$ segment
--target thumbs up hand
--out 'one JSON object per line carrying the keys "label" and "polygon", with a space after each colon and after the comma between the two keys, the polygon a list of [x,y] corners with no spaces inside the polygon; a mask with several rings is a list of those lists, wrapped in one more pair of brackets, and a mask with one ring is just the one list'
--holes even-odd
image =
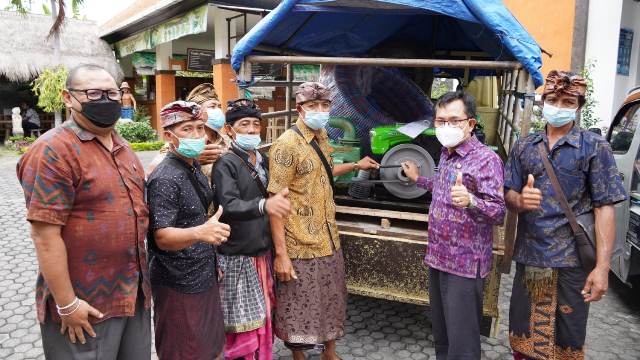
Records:
{"label": "thumbs up hand", "polygon": [[266,201],[264,206],[266,211],[268,215],[277,217],[282,218],[287,217],[290,211],[290,202],[288,198],[289,192],[289,188],[285,188],[278,193],[273,195],[268,199]]}
{"label": "thumbs up hand", "polygon": [[520,204],[519,207],[524,211],[533,211],[539,209],[541,205],[542,197],[542,192],[538,189],[534,187],[535,180],[533,175],[529,173],[527,183],[522,190],[521,195],[519,199]]}
{"label": "thumbs up hand", "polygon": [[463,184],[463,177],[461,172],[458,172],[456,178],[455,184],[451,188],[451,192],[452,204],[456,207],[460,208],[464,208],[468,207],[471,201],[471,195]]}
{"label": "thumbs up hand", "polygon": [[219,221],[219,220],[222,215],[223,211],[223,207],[221,206],[219,206],[217,212],[213,215],[211,219],[214,219],[215,221]]}
{"label": "thumbs up hand", "polygon": [[196,229],[198,237],[201,241],[215,245],[218,245],[226,241],[230,234],[230,229],[229,225],[219,222],[219,219],[224,211],[221,205],[217,212],[206,223],[199,226]]}

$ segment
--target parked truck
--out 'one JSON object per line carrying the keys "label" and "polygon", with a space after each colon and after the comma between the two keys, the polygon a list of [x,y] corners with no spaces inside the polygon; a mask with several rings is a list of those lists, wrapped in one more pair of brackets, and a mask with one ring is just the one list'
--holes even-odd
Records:
{"label": "parked truck", "polygon": [[611,265],[611,269],[620,280],[628,284],[640,287],[640,129],[640,87],[631,90],[614,117],[606,135],[612,149],[617,166],[623,179],[625,189],[629,195],[629,199],[615,206],[616,224],[616,240]]}
{"label": "parked truck", "polygon": [[[540,48],[499,1],[462,0],[443,2],[408,1],[404,0],[366,1],[339,0],[335,1],[285,0],[240,40],[233,52],[232,65],[238,73],[238,84],[243,89],[264,85],[286,87],[286,110],[267,114],[263,117],[288,116],[284,129],[294,122],[291,98],[295,83],[292,64],[319,64],[325,69],[333,66],[333,75],[341,71],[348,77],[351,73],[372,75],[362,86],[371,91],[365,94],[353,93],[334,99],[332,109],[360,107],[345,118],[344,113],[335,114],[330,125],[341,130],[333,137],[334,163],[370,154],[381,161],[382,169],[376,174],[353,174],[338,180],[344,185],[335,192],[337,220],[345,256],[348,291],[353,294],[418,304],[428,305],[428,269],[423,262],[427,241],[429,196],[408,181],[398,166],[401,161],[412,160],[420,164],[422,175],[434,175],[440,148],[429,125],[417,138],[408,137],[397,130],[401,125],[419,120],[430,125],[434,113],[426,111],[423,118],[407,118],[397,114],[419,102],[429,108],[433,78],[455,78],[461,87],[468,87],[473,78],[488,77],[493,93],[487,97],[495,99],[482,114],[487,138],[504,159],[519,135],[528,133],[536,87],[542,84]],[[501,269],[509,269],[511,263],[508,249],[506,265],[500,262],[515,234],[515,214],[509,213],[505,226],[495,227],[493,268],[485,284],[484,312],[485,320],[484,333],[488,334],[499,318],[498,305]],[[285,80],[264,82],[255,77],[254,64],[280,64],[287,69]],[[385,96],[373,96],[373,91],[384,92],[385,87],[407,78],[424,91],[416,96],[403,97],[401,91],[387,91]],[[368,180],[368,189],[354,189],[348,181]],[[401,72],[382,71],[391,68]]]}

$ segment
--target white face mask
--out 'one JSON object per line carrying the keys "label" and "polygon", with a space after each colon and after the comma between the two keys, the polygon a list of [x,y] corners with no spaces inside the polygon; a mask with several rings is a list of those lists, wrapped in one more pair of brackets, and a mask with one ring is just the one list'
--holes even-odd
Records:
{"label": "white face mask", "polygon": [[577,114],[577,108],[573,109],[563,108],[558,107],[545,103],[542,110],[543,117],[547,120],[547,123],[554,127],[561,127],[571,122],[576,120]]}
{"label": "white face mask", "polygon": [[457,127],[452,127],[448,125],[444,125],[446,126],[437,127],[435,131],[438,140],[444,147],[451,148],[456,146],[461,143],[464,138],[464,129]]}

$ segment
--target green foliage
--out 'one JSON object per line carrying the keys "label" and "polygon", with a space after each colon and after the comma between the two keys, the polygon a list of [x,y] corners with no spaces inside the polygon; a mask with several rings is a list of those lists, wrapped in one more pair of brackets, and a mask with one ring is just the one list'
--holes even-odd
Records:
{"label": "green foliage", "polygon": [[42,108],[45,112],[52,112],[59,111],[65,108],[62,95],[62,91],[64,90],[68,71],[64,66],[60,65],[54,68],[46,68],[32,83],[32,90],[38,98],[38,107]]}
{"label": "green foliage", "polygon": [[133,121],[129,122],[117,123],[116,128],[117,132],[131,144],[138,143],[142,143],[155,142],[157,139],[157,132],[150,126],[151,117],[148,113],[148,109],[144,106],[139,106],[134,113]]}
{"label": "green foliage", "polygon": [[84,4],[84,0],[73,0],[72,3],[72,8],[73,18],[79,20],[86,20],[86,16],[80,14],[80,9],[83,4]]}
{"label": "green foliage", "polygon": [[[27,1],[26,3],[22,0],[11,0],[8,6],[3,9],[6,11],[16,11],[24,15],[33,11],[31,1]],[[71,0],[71,7],[74,20],[75,19],[79,19],[86,20],[86,16],[80,14],[80,7],[84,4],[85,0]],[[52,9],[43,3],[42,8],[43,14],[50,16],[52,15]],[[58,9],[65,7],[65,0],[56,0],[55,2]],[[65,16],[62,16],[62,21],[64,21]],[[59,28],[57,32],[60,32]]]}
{"label": "green foliage", "polygon": [[432,85],[431,94],[431,98],[434,99],[439,99],[441,96],[450,91],[449,87],[447,84],[447,79],[445,79],[435,78]]}
{"label": "green foliage", "polygon": [[542,111],[541,107],[537,106],[534,106],[533,112],[531,118],[530,129],[529,133],[533,133],[538,132],[544,130],[546,122],[543,118],[542,115]]}
{"label": "green foliage", "polygon": [[32,136],[26,137],[20,135],[16,136],[10,136],[6,143],[6,147],[20,154],[24,154],[28,149],[31,144],[36,141],[36,138]]}
{"label": "green foliage", "polygon": [[585,96],[586,101],[581,111],[580,124],[582,128],[588,129],[595,126],[601,119],[600,119],[594,115],[595,111],[595,107],[598,102],[594,97],[593,90],[593,81],[592,74],[595,64],[593,61],[589,61],[582,70],[581,75],[585,78],[587,85]]}
{"label": "green foliage", "polygon": [[157,135],[156,131],[152,128],[148,122],[127,122],[125,123],[118,123],[116,126],[116,131],[125,139],[130,143],[141,143],[153,141],[157,141]]}
{"label": "green foliage", "polygon": [[27,9],[23,5],[21,0],[11,0],[9,5],[4,8],[4,10],[9,11],[16,11],[24,15],[28,14],[27,13]]}
{"label": "green foliage", "polygon": [[138,106],[134,112],[133,119],[131,119],[135,122],[142,122],[149,123],[149,125],[151,121],[151,117],[148,113],[148,110],[146,106]]}
{"label": "green foliage", "polygon": [[161,149],[164,145],[164,142],[145,142],[141,143],[130,143],[131,148],[135,151],[157,151]]}

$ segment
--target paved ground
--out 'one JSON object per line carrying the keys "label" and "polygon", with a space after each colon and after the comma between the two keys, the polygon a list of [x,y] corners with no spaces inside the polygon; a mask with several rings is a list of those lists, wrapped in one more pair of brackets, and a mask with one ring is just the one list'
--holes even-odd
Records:
{"label": "paved ground", "polygon": [[[43,359],[38,325],[35,316],[33,291],[36,277],[37,264],[24,217],[24,200],[15,175],[16,157],[0,157],[0,193],[3,201],[0,210],[0,359]],[[343,359],[435,359],[427,308],[399,303],[352,296],[349,300],[347,334],[338,344],[338,349]],[[592,306],[588,332],[588,358],[601,360],[608,359],[640,359],[640,296],[631,292],[612,277],[612,288],[605,300]],[[482,338],[483,359],[510,359],[507,335],[508,302],[512,281],[511,277],[503,277],[500,306],[502,316],[498,338]],[[289,359],[289,354],[279,341],[276,345],[277,359]],[[150,159],[150,153],[141,153],[144,162]],[[311,357],[317,359],[317,353]]]}

